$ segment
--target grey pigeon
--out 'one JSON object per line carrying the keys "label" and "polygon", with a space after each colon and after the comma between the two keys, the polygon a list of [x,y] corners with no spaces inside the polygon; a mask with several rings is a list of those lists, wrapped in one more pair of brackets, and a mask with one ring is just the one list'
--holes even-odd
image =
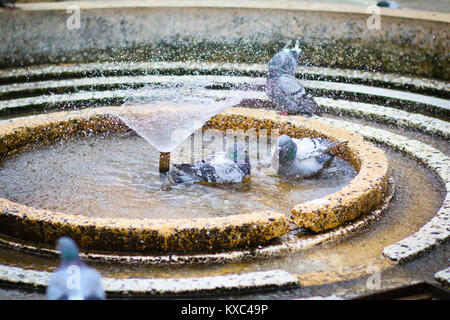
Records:
{"label": "grey pigeon", "polygon": [[321,138],[308,138],[298,139],[292,138],[287,135],[281,135],[277,142],[278,146],[274,148],[272,152],[271,165],[274,170],[283,177],[292,178],[304,178],[312,176],[319,172],[333,159],[334,155],[328,152],[330,149],[347,142],[337,144],[329,140]]}
{"label": "grey pigeon", "polygon": [[268,68],[269,76],[272,77],[279,76],[283,74],[287,74],[295,76],[298,66],[298,60],[301,50],[299,47],[299,43],[297,40],[295,47],[291,49],[288,48],[290,42],[270,60],[268,64]]}
{"label": "grey pigeon", "polygon": [[176,164],[172,165],[177,169],[169,172],[169,178],[172,182],[180,184],[181,183],[221,184],[230,183],[241,183],[246,181],[250,178],[251,166],[249,160],[248,152],[236,144],[231,148],[229,149],[227,153],[223,152],[212,155],[206,159],[190,164]]}
{"label": "grey pigeon", "polygon": [[301,51],[299,47],[299,43],[297,40],[295,47],[291,49],[286,47],[275,55],[269,62],[268,67],[268,77],[266,83],[266,92],[269,98],[282,113],[293,114],[302,114],[308,116],[316,114],[322,114],[322,110],[315,102],[312,97],[295,77],[296,72],[298,65],[298,58]]}
{"label": "grey pigeon", "polygon": [[102,300],[106,298],[105,293],[102,287],[100,274],[92,268],[88,267],[85,263],[80,260],[78,248],[75,242],[70,237],[61,237],[57,243],[57,248],[61,253],[61,262],[56,272],[52,274],[49,284],[46,291],[47,299],[52,300]]}
{"label": "grey pigeon", "polygon": [[390,2],[384,1],[379,1],[377,4],[377,6],[382,7],[393,8],[398,9],[402,8],[399,5],[394,2],[388,3]]}
{"label": "grey pigeon", "polygon": [[[18,1],[16,0],[0,0],[0,8],[5,8],[6,10],[19,9],[15,4]],[[11,5],[6,5],[8,4],[13,4]]]}

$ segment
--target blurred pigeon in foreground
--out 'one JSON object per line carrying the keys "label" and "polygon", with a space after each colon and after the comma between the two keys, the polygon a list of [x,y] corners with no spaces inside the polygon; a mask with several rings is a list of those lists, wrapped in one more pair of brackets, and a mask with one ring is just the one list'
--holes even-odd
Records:
{"label": "blurred pigeon in foreground", "polygon": [[[0,8],[5,8],[6,10],[19,9],[15,4],[18,1],[16,0],[0,0]],[[6,5],[8,4],[13,4],[11,5]]]}
{"label": "blurred pigeon in foreground", "polygon": [[382,7],[393,8],[400,9],[401,7],[397,4],[394,2],[388,3],[390,2],[384,1],[379,1],[377,4],[377,6]]}
{"label": "blurred pigeon in foreground", "polygon": [[286,135],[283,135],[278,138],[278,146],[273,149],[271,163],[272,168],[279,174],[285,177],[300,178],[309,177],[317,173],[334,158],[333,154],[326,152],[331,149],[346,142],[337,144],[326,139],[320,138],[313,138],[293,139]]}
{"label": "blurred pigeon in foreground", "polygon": [[46,295],[49,300],[101,300],[105,299],[105,293],[102,287],[100,274],[95,270],[89,267],[79,259],[78,252],[78,248],[75,242],[70,237],[61,237],[57,243],[57,248],[61,253],[61,261],[58,270],[51,276],[49,284],[47,288]]}
{"label": "blurred pigeon in foreground", "polygon": [[172,165],[178,170],[173,170],[169,172],[169,178],[175,183],[209,183],[213,184],[218,183],[241,183],[249,180],[251,168],[248,153],[241,147],[236,144],[233,147],[229,149],[227,153],[218,153],[209,157],[205,160],[191,164],[176,164]]}
{"label": "blurred pigeon in foreground", "polygon": [[266,83],[266,93],[270,99],[282,113],[293,114],[303,114],[309,116],[322,113],[321,109],[315,102],[310,94],[303,88],[295,77],[296,72],[298,65],[298,58],[301,51],[299,47],[299,43],[297,40],[295,47],[291,49],[286,47],[275,55],[269,62],[268,67],[268,77]]}

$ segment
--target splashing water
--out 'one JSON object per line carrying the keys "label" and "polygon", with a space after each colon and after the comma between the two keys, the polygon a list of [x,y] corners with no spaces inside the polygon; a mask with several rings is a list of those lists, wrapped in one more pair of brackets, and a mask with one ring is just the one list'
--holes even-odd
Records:
{"label": "splashing water", "polygon": [[130,96],[122,107],[118,108],[115,114],[129,127],[142,137],[158,150],[161,152],[170,152],[176,148],[180,143],[201,127],[214,116],[228,108],[238,104],[241,100],[240,96],[217,98],[212,96],[211,91],[205,89],[212,82],[206,81],[201,82],[177,84],[167,88],[157,88],[149,86],[139,90],[130,90]]}

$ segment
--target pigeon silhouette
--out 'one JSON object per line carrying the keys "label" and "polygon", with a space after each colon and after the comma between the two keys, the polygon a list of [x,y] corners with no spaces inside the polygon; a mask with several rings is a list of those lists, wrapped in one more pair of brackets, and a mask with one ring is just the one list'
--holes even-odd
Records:
{"label": "pigeon silhouette", "polygon": [[[0,0],[0,8],[5,8],[7,10],[20,9],[14,4],[18,1],[16,0]],[[13,5],[8,5],[8,4],[12,4]]]}
{"label": "pigeon silhouette", "polygon": [[272,151],[271,164],[273,169],[280,175],[287,178],[303,178],[310,177],[318,173],[334,158],[333,154],[326,152],[331,149],[347,142],[344,142],[337,144],[329,140],[321,138],[308,138],[298,139],[292,138],[287,135],[282,135],[278,138],[277,145]]}
{"label": "pigeon silhouette", "polygon": [[231,183],[239,183],[246,182],[250,178],[251,166],[249,160],[248,152],[238,145],[234,144],[235,145],[226,152],[217,153],[208,157],[208,158],[192,164],[176,164],[172,165],[177,169],[169,172],[169,178],[171,182],[179,184],[182,183],[220,184]]}
{"label": "pigeon silhouette", "polygon": [[282,50],[275,55],[269,62],[268,67],[268,77],[266,81],[266,92],[269,98],[280,112],[284,114],[302,114],[308,116],[317,115],[323,113],[322,109],[316,104],[313,98],[295,77],[296,71],[298,67],[298,58],[301,51],[299,45],[299,41],[297,41],[294,48],[288,49],[289,44]]}
{"label": "pigeon silhouette", "polygon": [[388,3],[390,2],[384,1],[379,1],[377,4],[377,6],[382,7],[393,8],[398,9],[402,8],[399,5],[394,2]]}
{"label": "pigeon silhouette", "polygon": [[61,253],[61,262],[56,272],[52,274],[49,284],[46,291],[47,299],[52,300],[102,300],[106,298],[105,293],[102,287],[100,274],[92,268],[88,267],[85,263],[80,260],[78,247],[74,241],[68,237],[61,237],[57,243],[57,248]]}

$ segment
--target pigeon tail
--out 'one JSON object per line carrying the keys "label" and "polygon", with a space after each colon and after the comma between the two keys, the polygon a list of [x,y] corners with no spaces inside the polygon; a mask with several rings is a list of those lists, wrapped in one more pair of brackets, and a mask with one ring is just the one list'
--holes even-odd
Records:
{"label": "pigeon tail", "polygon": [[177,171],[173,170],[169,172],[169,177],[171,181],[172,182],[177,184],[192,183],[196,182],[198,180],[194,179],[191,175],[189,175],[182,171]]}
{"label": "pigeon tail", "polygon": [[318,115],[322,115],[323,113],[323,109],[315,102],[313,98],[310,94],[307,93],[299,97],[297,102],[299,107],[297,114],[302,114],[307,116]]}
{"label": "pigeon tail", "polygon": [[332,142],[328,148],[323,151],[326,152],[332,149],[341,145],[345,145],[348,144],[348,141],[343,141],[345,142],[336,143]]}
{"label": "pigeon tail", "polygon": [[323,145],[327,146],[329,146],[325,149],[323,154],[317,157],[317,161],[322,165],[326,165],[328,163],[335,157],[334,154],[327,152],[330,150],[338,146],[343,145],[345,145],[349,142],[347,141],[342,142],[338,143],[335,143],[331,141],[328,140],[322,139],[325,140],[325,144]]}
{"label": "pigeon tail", "polygon": [[192,182],[197,182],[201,181],[215,183],[217,178],[215,176],[216,172],[214,168],[203,160],[200,165],[194,164],[174,164],[173,166],[179,170],[181,170],[177,172],[181,172],[184,174],[179,174],[171,173],[171,177],[174,178],[174,181],[179,180],[177,181]]}

